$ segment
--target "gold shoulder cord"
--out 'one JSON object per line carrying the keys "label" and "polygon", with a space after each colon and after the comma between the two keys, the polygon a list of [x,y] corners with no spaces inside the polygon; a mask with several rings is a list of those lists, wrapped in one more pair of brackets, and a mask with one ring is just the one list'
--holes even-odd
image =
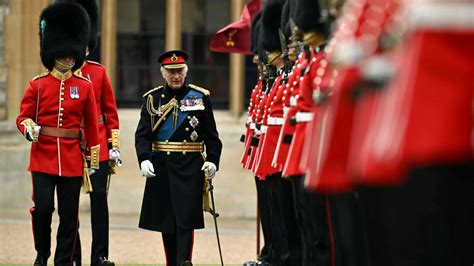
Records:
{"label": "gold shoulder cord", "polygon": [[[155,131],[159,124],[165,119],[167,114],[174,108],[175,110],[178,106],[178,103],[176,99],[172,99],[167,103],[159,107],[158,110],[153,106],[153,97],[152,95],[148,95],[147,102],[147,110],[151,117],[151,123],[152,131]],[[160,119],[158,119],[155,124],[155,116],[158,115]]]}

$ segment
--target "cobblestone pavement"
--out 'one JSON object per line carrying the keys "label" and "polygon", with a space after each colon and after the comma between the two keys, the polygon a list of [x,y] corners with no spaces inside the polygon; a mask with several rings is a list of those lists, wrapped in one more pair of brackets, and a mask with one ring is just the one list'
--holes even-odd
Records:
{"label": "cobblestone pavement", "polygon": [[[119,216],[115,215],[110,217],[110,259],[119,264],[165,264],[165,258],[160,233],[142,230],[137,227],[138,216]],[[0,236],[2,244],[0,246],[0,264],[32,264],[36,254],[34,250],[30,219],[26,209],[24,213],[14,211],[2,210],[0,217]],[[247,260],[255,258],[256,248],[255,220],[222,219],[218,217],[221,243],[225,265],[238,265]],[[212,217],[206,213],[206,229],[195,231],[195,243],[193,253],[193,263],[201,265],[220,264],[219,256]],[[88,213],[82,211],[80,232],[82,245],[83,263],[88,265],[90,258],[91,233]],[[55,232],[57,228],[57,216],[55,212],[53,222],[52,249],[53,253],[55,246]],[[51,257],[49,263],[53,265]]]}

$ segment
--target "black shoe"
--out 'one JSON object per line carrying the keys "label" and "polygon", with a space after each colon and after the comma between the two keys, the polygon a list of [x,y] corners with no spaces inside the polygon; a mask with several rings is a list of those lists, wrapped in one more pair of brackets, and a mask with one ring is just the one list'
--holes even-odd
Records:
{"label": "black shoe", "polygon": [[49,257],[49,255],[40,255],[38,254],[34,262],[34,266],[47,266],[47,262]]}
{"label": "black shoe", "polygon": [[182,266],[192,266],[193,264],[188,260],[187,260],[183,262],[179,265]]}
{"label": "black shoe", "polygon": [[95,265],[103,265],[114,266],[115,264],[115,263],[109,260],[105,257],[99,257],[98,263]]}

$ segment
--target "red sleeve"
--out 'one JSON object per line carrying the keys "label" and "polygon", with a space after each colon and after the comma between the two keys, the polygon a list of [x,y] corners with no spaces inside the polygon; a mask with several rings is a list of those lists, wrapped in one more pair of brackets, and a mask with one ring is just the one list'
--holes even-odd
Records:
{"label": "red sleeve", "polygon": [[24,127],[21,123],[27,119],[30,119],[35,120],[36,107],[37,99],[37,94],[38,90],[37,90],[36,86],[33,85],[33,81],[30,81],[29,85],[24,94],[22,98],[20,108],[20,112],[16,120],[16,123],[19,130],[23,135],[24,133]]}
{"label": "red sleeve", "polygon": [[111,142],[112,135],[111,131],[115,129],[115,130],[119,130],[119,121],[114,92],[110,83],[110,81],[105,69],[103,69],[102,90],[101,98],[102,96],[101,103],[101,109],[102,113],[106,118],[106,125],[105,123],[106,129],[107,139]]}
{"label": "red sleeve", "polygon": [[[98,126],[97,111],[95,97],[93,92],[92,83],[88,84],[88,90],[85,107],[84,108],[84,130],[87,137],[87,148],[90,152],[95,147],[100,146]],[[99,162],[99,160],[96,161]]]}

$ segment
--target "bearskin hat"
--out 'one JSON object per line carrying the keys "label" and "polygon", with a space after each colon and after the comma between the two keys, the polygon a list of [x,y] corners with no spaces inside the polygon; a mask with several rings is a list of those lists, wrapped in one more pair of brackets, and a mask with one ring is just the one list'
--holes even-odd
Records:
{"label": "bearskin hat", "polygon": [[319,1],[309,0],[292,0],[296,2],[295,12],[291,12],[294,17],[292,18],[296,25],[304,32],[309,32],[314,31],[318,32],[322,34],[327,34],[327,27],[322,16],[321,7]]}
{"label": "bearskin hat", "polygon": [[260,37],[261,19],[262,13],[261,11],[257,13],[253,19],[251,25],[251,37],[250,50],[255,54],[259,53],[258,52],[258,44],[260,40],[259,37]]}
{"label": "bearskin hat", "polygon": [[76,0],[78,4],[80,4],[87,12],[89,16],[90,20],[90,33],[89,40],[88,44],[89,52],[92,52],[96,47],[98,42],[99,22],[99,12],[96,0]]}
{"label": "bearskin hat", "polygon": [[281,29],[287,39],[290,37],[291,33],[291,28],[289,19],[290,17],[290,12],[291,6],[290,1],[292,0],[287,0],[284,4],[282,8],[281,19]]}
{"label": "bearskin hat", "polygon": [[266,5],[262,12],[262,26],[263,40],[262,38],[263,47],[267,52],[281,51],[281,47],[279,37],[279,30],[281,22],[281,14],[284,0],[269,0]]}
{"label": "bearskin hat", "polygon": [[40,54],[43,65],[48,69],[52,70],[55,64],[55,59],[67,56],[71,56],[75,58],[75,63],[73,71],[81,67],[86,57],[85,51],[88,44],[90,32],[90,21],[87,13],[82,6],[75,3],[67,2],[57,2],[47,6],[42,12],[40,16],[39,32],[40,38]]}

